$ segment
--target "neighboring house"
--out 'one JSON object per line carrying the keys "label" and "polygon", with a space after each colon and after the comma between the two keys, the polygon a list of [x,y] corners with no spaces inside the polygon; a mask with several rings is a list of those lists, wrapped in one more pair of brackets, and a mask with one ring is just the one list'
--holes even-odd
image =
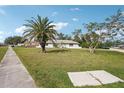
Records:
{"label": "neighboring house", "polygon": [[124,44],[122,45],[118,45],[118,48],[123,49],[124,49]]}
{"label": "neighboring house", "polygon": [[[59,48],[80,48],[82,47],[79,47],[79,43],[71,40],[58,40],[54,41],[54,44],[53,42],[49,40],[49,41],[46,42],[46,48],[54,48],[55,46]],[[38,42],[34,41],[32,41],[32,42],[27,44],[26,46],[28,47],[32,47],[41,48],[41,47]]]}
{"label": "neighboring house", "polygon": [[124,44],[120,44],[122,45],[117,45],[113,47],[110,48],[120,49],[124,49]]}
{"label": "neighboring house", "polygon": [[123,45],[119,45],[116,47],[111,47],[110,50],[113,51],[123,52],[124,54],[124,43]]}
{"label": "neighboring house", "polygon": [[5,46],[5,44],[4,43],[0,43],[0,46]]}
{"label": "neighboring house", "polygon": [[113,51],[123,52],[124,54],[124,44],[120,45],[116,46],[118,47],[111,47],[110,50]]}

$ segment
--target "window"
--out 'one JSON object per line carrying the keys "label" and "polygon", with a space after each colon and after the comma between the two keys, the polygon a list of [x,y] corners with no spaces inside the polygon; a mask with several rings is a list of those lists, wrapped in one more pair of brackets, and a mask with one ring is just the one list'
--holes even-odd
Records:
{"label": "window", "polygon": [[74,44],[69,44],[70,47],[74,46],[72,45]]}
{"label": "window", "polygon": [[48,43],[46,43],[46,46],[48,46]]}

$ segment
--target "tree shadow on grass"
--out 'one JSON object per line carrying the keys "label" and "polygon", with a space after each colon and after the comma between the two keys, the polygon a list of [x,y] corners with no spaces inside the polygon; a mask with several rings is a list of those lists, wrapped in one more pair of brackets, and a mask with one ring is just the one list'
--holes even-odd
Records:
{"label": "tree shadow on grass", "polygon": [[67,49],[53,49],[55,50],[49,50],[45,52],[47,53],[63,53],[71,51]]}

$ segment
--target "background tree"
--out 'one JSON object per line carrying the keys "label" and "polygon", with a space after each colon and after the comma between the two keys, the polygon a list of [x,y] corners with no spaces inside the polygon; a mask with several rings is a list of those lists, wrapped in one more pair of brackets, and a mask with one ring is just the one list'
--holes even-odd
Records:
{"label": "background tree", "polygon": [[67,35],[68,34],[58,33],[58,39],[61,40],[71,40],[71,36]]}
{"label": "background tree", "polygon": [[11,36],[9,37],[7,37],[4,42],[5,44],[16,45],[19,43],[22,43],[22,37],[20,36],[12,36],[14,37]]}
{"label": "background tree", "polygon": [[50,20],[46,17],[44,18],[40,18],[42,17],[38,15],[37,18],[32,17],[32,19],[31,20],[27,20],[27,23],[23,25],[27,27],[27,28],[23,34],[25,38],[29,38],[31,42],[32,38],[33,39],[37,40],[42,48],[42,52],[46,52],[45,46],[47,41],[50,40],[52,40],[54,43],[54,40],[57,38],[55,38],[57,34],[57,31],[53,28],[55,28],[55,25],[51,24],[54,22],[52,21],[48,21]]}
{"label": "background tree", "polygon": [[58,39],[60,40],[64,40],[65,38],[63,33],[58,33]]}
{"label": "background tree", "polygon": [[11,37],[7,37],[4,41],[5,44],[13,44],[13,38]]}
{"label": "background tree", "polygon": [[[118,39],[122,40],[121,39],[123,38],[124,34],[124,13],[119,9],[116,14],[111,16],[106,19],[106,28],[108,32],[109,36],[110,39],[114,41],[113,42],[117,40]],[[118,37],[119,35],[119,39]]]}
{"label": "background tree", "polygon": [[72,37],[66,34],[65,36],[65,40],[72,40]]}
{"label": "background tree", "polygon": [[73,40],[77,42],[81,45],[82,41],[81,38],[82,34],[81,29],[76,29],[74,30],[76,31],[72,32],[73,38]]}

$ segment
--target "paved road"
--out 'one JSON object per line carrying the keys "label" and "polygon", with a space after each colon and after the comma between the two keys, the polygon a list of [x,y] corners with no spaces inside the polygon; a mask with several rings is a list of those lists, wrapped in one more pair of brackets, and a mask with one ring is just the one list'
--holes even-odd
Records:
{"label": "paved road", "polygon": [[0,65],[0,87],[7,88],[35,88],[36,86],[33,79],[32,78],[21,62],[19,58],[18,58],[16,54],[11,47],[9,47],[6,54],[5,55]]}

